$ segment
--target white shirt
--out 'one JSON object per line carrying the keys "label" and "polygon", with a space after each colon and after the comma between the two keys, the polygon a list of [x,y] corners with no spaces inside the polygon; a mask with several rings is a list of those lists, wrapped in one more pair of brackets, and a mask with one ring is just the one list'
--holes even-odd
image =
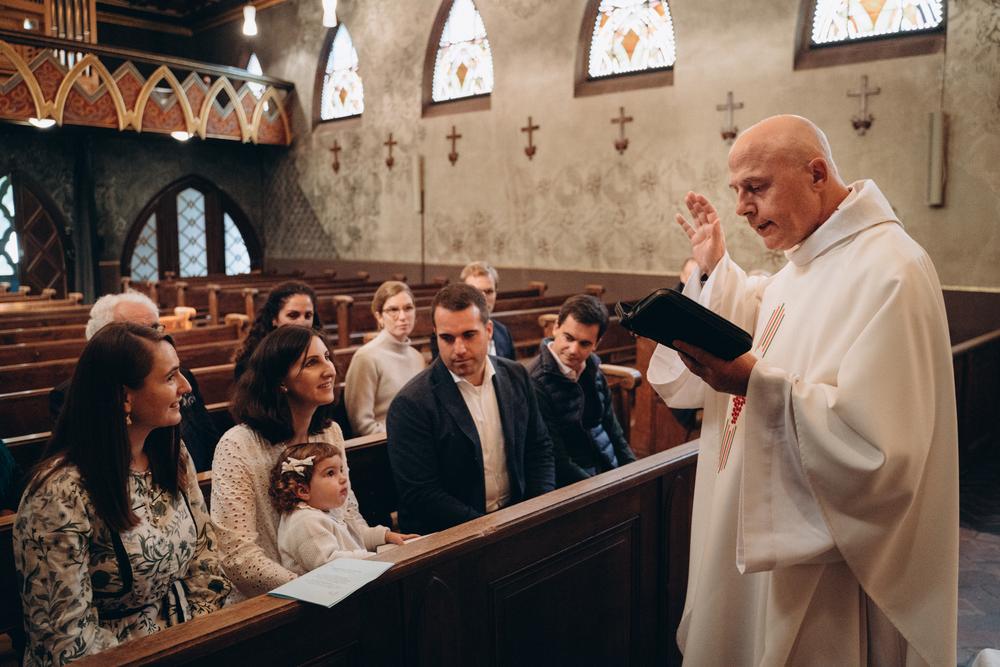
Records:
{"label": "white shirt", "polygon": [[495,511],[507,505],[510,497],[510,486],[506,460],[506,450],[498,404],[492,380],[495,374],[495,369],[487,356],[483,381],[480,386],[475,386],[463,378],[449,371],[455,381],[475,424],[482,450],[485,484],[486,512]]}
{"label": "white shirt", "polygon": [[556,362],[562,374],[569,379],[575,382],[579,379],[579,375],[577,371],[564,363],[559,357],[553,349],[553,342],[549,342],[547,345],[549,351]]}

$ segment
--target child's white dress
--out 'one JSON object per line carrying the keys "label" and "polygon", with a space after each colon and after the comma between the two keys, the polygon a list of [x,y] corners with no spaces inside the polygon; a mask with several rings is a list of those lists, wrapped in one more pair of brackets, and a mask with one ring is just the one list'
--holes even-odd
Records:
{"label": "child's white dress", "polygon": [[338,508],[326,511],[314,508],[305,503],[299,503],[295,509],[281,516],[277,534],[277,543],[282,566],[298,574],[303,574],[337,558],[366,558],[378,547],[386,543],[385,536],[387,529],[383,526],[370,527],[360,518],[348,522],[344,508]]}

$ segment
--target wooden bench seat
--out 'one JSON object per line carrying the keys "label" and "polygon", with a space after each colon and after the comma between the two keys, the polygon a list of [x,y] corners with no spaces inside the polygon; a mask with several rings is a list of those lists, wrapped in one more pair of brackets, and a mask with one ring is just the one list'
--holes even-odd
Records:
{"label": "wooden bench seat", "polygon": [[394,565],[385,575],[331,609],[262,595],[79,662],[81,666],[115,663],[288,664],[442,665],[497,664],[681,664],[674,639],[685,595],[697,444],[692,443],[527,501],[372,557]]}

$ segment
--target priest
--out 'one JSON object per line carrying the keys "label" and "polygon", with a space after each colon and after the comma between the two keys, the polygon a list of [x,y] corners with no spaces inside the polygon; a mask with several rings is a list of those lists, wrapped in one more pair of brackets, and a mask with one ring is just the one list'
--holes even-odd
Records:
{"label": "priest", "polygon": [[842,182],[825,136],[812,122],[798,116],[776,116],[757,123],[736,140],[729,154],[729,180],[737,200],[736,209],[769,249],[784,251],[788,263],[771,278],[750,277],[729,257],[717,211],[705,197],[690,192],[685,199],[692,219],[677,215],[707,282],[687,281],[683,292],[754,335],[752,351],[727,362],[691,344],[675,341],[676,351],[659,345],[649,366],[648,380],[672,408],[705,407],[695,493],[688,590],[677,639],[687,665],[945,665],[956,660],[958,525],[957,427],[950,343],[940,284],[928,255],[903,229],[887,199],[873,181]]}

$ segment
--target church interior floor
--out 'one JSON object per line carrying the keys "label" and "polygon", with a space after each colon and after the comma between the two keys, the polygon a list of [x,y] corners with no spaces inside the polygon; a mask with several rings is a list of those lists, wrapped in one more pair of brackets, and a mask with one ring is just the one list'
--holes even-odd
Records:
{"label": "church interior floor", "polygon": [[958,614],[958,666],[969,665],[982,648],[1000,649],[1000,442],[991,447],[984,447],[974,456],[965,457],[961,464],[960,483],[960,560]]}

